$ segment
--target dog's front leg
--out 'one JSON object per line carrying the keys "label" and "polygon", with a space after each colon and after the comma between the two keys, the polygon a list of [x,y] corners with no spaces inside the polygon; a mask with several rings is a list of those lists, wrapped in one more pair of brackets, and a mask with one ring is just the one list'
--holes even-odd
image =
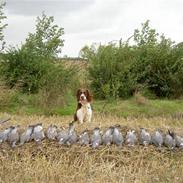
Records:
{"label": "dog's front leg", "polygon": [[89,108],[87,112],[88,114],[87,113],[88,118],[87,121],[90,123],[92,119],[92,112],[91,107],[90,110]]}
{"label": "dog's front leg", "polygon": [[84,118],[82,109],[79,109],[76,114],[77,116],[78,121],[82,124],[83,124]]}

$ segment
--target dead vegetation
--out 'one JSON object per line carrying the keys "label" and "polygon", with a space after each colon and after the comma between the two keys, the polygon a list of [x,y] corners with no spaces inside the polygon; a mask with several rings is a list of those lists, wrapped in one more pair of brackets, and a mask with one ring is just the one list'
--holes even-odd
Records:
{"label": "dead vegetation", "polygon": [[[55,142],[49,142],[45,139],[39,148],[34,142],[25,144],[23,147],[18,147],[12,151],[6,143],[2,145],[0,151],[0,182],[68,182],[87,182],[91,183],[96,182],[134,182],[138,183],[149,182],[183,182],[183,164],[181,163],[183,160],[183,152],[178,150],[174,151],[170,151],[164,148],[160,151],[151,145],[147,148],[138,145],[135,147],[130,149],[125,146],[124,148],[120,149],[114,146],[108,147],[99,147],[101,149],[93,150],[89,147],[82,147],[75,145],[69,148],[68,147],[60,146]],[[102,128],[118,123],[122,125],[124,129],[132,128],[137,129],[142,126],[151,131],[155,130],[157,128],[161,128],[165,131],[170,128],[175,130],[179,134],[183,134],[182,126],[183,124],[183,120],[181,120],[170,118],[126,118],[128,119],[112,116],[96,115],[91,125],[85,124],[82,126],[77,125],[77,131],[80,132],[86,128],[91,129],[97,126]],[[55,116],[50,117],[40,116],[29,116],[11,115],[11,120],[0,127],[2,128],[15,124],[20,124],[23,129],[29,124],[33,124],[39,121],[43,122],[45,128],[51,123],[60,126],[66,126],[72,120],[72,116],[61,117]],[[0,113],[1,118],[8,118],[10,115],[5,113]]]}

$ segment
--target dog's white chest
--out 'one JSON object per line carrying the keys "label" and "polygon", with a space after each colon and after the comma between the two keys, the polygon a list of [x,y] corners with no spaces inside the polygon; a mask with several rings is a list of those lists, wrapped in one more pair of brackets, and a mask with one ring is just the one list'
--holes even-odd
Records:
{"label": "dog's white chest", "polygon": [[92,112],[91,105],[88,103],[84,105],[82,105],[80,109],[78,109],[77,113],[77,117],[80,122],[83,123],[84,121],[89,122],[91,122]]}

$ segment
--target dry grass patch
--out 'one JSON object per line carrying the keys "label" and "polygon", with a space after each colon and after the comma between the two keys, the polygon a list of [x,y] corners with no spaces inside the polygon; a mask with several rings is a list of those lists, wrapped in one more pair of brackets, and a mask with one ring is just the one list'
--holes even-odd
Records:
{"label": "dry grass patch", "polygon": [[[87,182],[91,183],[96,182],[135,182],[139,183],[152,182],[183,182],[183,156],[183,152],[178,150],[174,151],[169,151],[164,148],[160,151],[152,146],[146,148],[139,146],[130,149],[125,146],[124,148],[120,149],[114,146],[108,147],[99,147],[101,149],[93,150],[89,147],[82,147],[75,145],[69,148],[67,147],[60,146],[55,142],[49,142],[45,139],[40,147],[36,146],[33,142],[25,144],[23,147],[18,147],[14,150],[10,149],[6,143],[2,145],[0,151],[0,182],[68,182]],[[123,129],[132,128],[137,129],[142,126],[152,131],[155,129],[160,127],[165,130],[172,127],[178,134],[183,134],[182,125],[183,125],[183,121],[170,118],[138,118],[121,118],[113,116],[95,115],[93,122],[89,127],[87,123],[82,126],[77,126],[77,131],[80,132],[86,128],[91,129],[97,126],[103,128],[118,123],[122,125]],[[23,128],[38,121],[43,122],[45,128],[52,123],[61,126],[67,126],[68,122],[72,120],[72,116],[62,117],[55,116],[51,117],[39,116],[26,116],[12,115],[12,121],[3,126],[4,127],[14,124],[20,124]],[[3,113],[0,113],[1,118],[9,117],[9,114]]]}

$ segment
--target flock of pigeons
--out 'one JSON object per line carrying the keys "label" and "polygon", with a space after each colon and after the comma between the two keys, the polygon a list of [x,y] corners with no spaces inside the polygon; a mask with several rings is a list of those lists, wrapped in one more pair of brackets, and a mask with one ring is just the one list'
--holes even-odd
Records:
{"label": "flock of pigeons", "polygon": [[87,145],[85,146],[90,146],[95,149],[99,147],[100,145],[104,145],[108,146],[112,144],[122,148],[125,144],[131,147],[135,146],[136,144],[140,144],[146,146],[152,144],[156,146],[156,147],[160,147],[165,146],[171,149],[173,149],[176,147],[183,149],[183,137],[176,135],[175,133],[168,130],[168,134],[164,134],[161,130],[156,130],[152,135],[145,129],[141,127],[140,132],[137,136],[136,130],[130,130],[126,132],[126,136],[122,134],[121,126],[119,125],[112,126],[108,128],[102,133],[99,127],[95,128],[90,132],[87,130],[83,131],[79,136],[75,129],[75,122],[70,122],[68,128],[59,128],[55,125],[51,125],[44,131],[42,124],[43,123],[39,123],[34,125],[29,125],[27,129],[21,134],[18,132],[19,126],[11,126],[0,132],[0,144],[4,142],[8,142],[11,146],[13,148],[17,146],[21,146],[26,143],[31,141],[35,141],[36,143],[40,144],[43,139],[47,138],[48,140],[52,140],[56,141],[61,145],[65,145],[70,146],[73,144],[79,144],[82,146]]}

